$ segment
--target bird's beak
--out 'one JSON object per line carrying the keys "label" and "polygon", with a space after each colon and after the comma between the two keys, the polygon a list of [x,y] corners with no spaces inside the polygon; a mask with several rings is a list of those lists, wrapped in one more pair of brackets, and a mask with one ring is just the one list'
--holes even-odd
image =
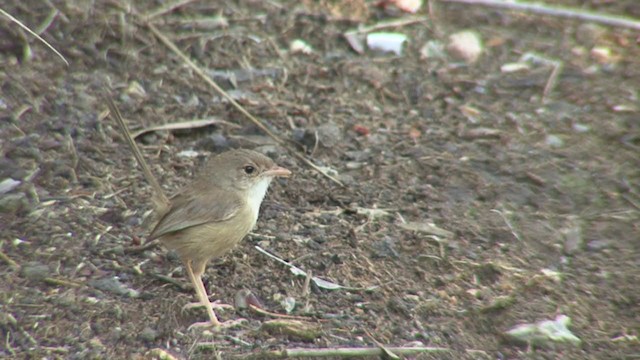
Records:
{"label": "bird's beak", "polygon": [[263,174],[264,176],[279,177],[288,177],[293,173],[287,169],[279,166],[275,166],[270,169],[264,172]]}

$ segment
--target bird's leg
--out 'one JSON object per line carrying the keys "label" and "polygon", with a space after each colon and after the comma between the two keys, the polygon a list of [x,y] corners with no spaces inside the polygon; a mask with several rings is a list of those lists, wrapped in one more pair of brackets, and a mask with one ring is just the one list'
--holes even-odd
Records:
{"label": "bird's leg", "polygon": [[199,302],[205,307],[211,323],[207,325],[216,327],[220,326],[220,323],[212,308],[202,281],[201,277],[204,269],[196,274],[193,270],[192,265],[192,261],[188,260],[186,263],[186,267],[188,275],[193,285],[197,295]]}
{"label": "bird's leg", "polygon": [[197,264],[195,271],[191,260],[185,261],[188,275],[194,287],[201,306],[204,306],[210,320],[209,322],[198,322],[191,325],[189,329],[197,327],[213,327],[215,328],[222,327],[226,328],[236,326],[247,320],[241,319],[233,321],[220,322],[213,310],[214,306],[209,299],[201,277],[204,271],[204,264]]}

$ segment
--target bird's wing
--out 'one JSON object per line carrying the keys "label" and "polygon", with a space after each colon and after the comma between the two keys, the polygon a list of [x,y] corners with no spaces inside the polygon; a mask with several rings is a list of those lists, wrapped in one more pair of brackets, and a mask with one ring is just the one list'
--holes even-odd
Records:
{"label": "bird's wing", "polygon": [[208,223],[222,222],[235,216],[241,210],[244,203],[240,197],[234,193],[225,191],[218,188],[212,188],[205,193],[193,191],[186,191],[178,194],[171,199],[171,206],[168,212],[162,217],[149,236],[149,240],[155,239],[167,234],[176,232],[191,227]]}

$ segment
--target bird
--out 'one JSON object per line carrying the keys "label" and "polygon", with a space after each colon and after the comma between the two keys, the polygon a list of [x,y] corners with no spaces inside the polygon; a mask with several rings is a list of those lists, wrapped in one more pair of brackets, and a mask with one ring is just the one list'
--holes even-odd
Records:
{"label": "bird", "polygon": [[204,306],[209,318],[209,322],[195,323],[191,327],[211,326],[215,328],[235,326],[237,321],[220,322],[215,313],[202,281],[202,276],[209,260],[223,256],[242,240],[254,227],[257,221],[261,204],[273,179],[277,177],[289,177],[292,173],[287,169],[279,166],[270,158],[256,151],[245,149],[234,149],[212,156],[191,183],[187,185],[170,198],[169,204],[148,237],[149,240],[157,239],[167,248],[176,252],[185,265],[188,276],[194,288],[200,305]]}

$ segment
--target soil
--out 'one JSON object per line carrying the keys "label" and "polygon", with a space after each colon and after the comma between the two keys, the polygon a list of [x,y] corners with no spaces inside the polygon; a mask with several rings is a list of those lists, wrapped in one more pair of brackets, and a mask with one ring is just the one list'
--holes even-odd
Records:
{"label": "soil", "polygon": [[[0,256],[0,358],[25,359],[222,358],[264,358],[266,350],[419,346],[442,347],[448,351],[406,355],[416,359],[631,359],[640,354],[640,132],[639,111],[640,51],[637,32],[549,16],[433,1],[414,16],[374,1],[316,2],[278,1],[190,2],[154,16],[150,22],[214,78],[237,101],[285,142],[277,144],[213,89],[157,38],[138,14],[149,14],[167,2],[7,1],[0,7],[37,31],[71,63],[67,66],[41,43],[4,17],[0,25]],[[203,310],[182,310],[195,296],[180,260],[161,246],[145,246],[151,191],[101,96],[106,85],[133,131],[182,121],[211,120],[210,126],[145,132],[136,139],[153,171],[169,195],[187,183],[207,155],[235,147],[257,148],[296,174],[272,184],[255,230],[233,252],[209,264],[204,281],[212,298],[238,307],[220,314],[224,320],[246,318],[242,326],[221,331],[189,330],[189,325],[207,318]],[[347,31],[390,21],[405,21],[381,30],[404,33],[408,38],[402,54],[356,53],[342,35]],[[520,324],[553,319],[566,314],[580,343],[517,344],[504,333]],[[447,50],[451,33],[472,29],[482,38],[483,51],[476,62],[466,63]],[[600,13],[640,16],[637,1],[574,1],[555,2]],[[268,312],[293,316],[310,330],[274,329],[274,317],[239,307],[236,298],[246,298],[247,289]],[[256,250],[257,246],[315,276],[347,288],[328,290]],[[313,50],[308,54],[289,50],[293,39],[303,39]],[[443,52],[425,58],[423,48],[428,41],[445,46]],[[524,54],[538,55],[525,70],[510,71]],[[331,174],[342,186],[303,162],[299,154]],[[562,64],[556,80],[545,92],[554,64]]]}

